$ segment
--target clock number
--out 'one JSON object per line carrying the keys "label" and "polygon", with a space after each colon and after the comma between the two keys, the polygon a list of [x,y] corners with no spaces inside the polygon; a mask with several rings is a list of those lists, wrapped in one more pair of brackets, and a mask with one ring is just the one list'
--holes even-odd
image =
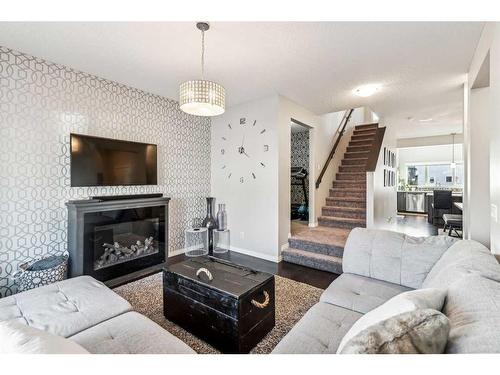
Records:
{"label": "clock number", "polygon": [[255,173],[252,172],[252,176],[255,180],[256,178],[256,177]]}
{"label": "clock number", "polygon": [[226,165],[223,165],[221,169],[225,169],[226,167]]}
{"label": "clock number", "polygon": [[269,150],[269,145],[264,145],[264,152],[268,152]]}
{"label": "clock number", "polygon": [[231,129],[232,129],[231,124],[228,124],[228,128]]}
{"label": "clock number", "polygon": [[245,125],[246,123],[246,118],[240,118],[240,125]]}
{"label": "clock number", "polygon": [[251,126],[255,126],[257,121],[258,120],[254,120],[253,125]]}
{"label": "clock number", "polygon": [[240,183],[243,183],[244,182],[244,178],[242,177],[240,177]]}
{"label": "clock number", "polygon": [[228,178],[229,180],[231,178],[232,174],[233,173],[229,173]]}
{"label": "clock number", "polygon": [[223,149],[221,149],[221,154],[224,155],[225,154],[225,150]]}
{"label": "clock number", "polygon": [[260,133],[261,134],[263,134],[266,130],[267,129],[263,129]]}
{"label": "clock number", "polygon": [[262,162],[260,162],[260,165],[263,167],[265,167],[265,164]]}
{"label": "clock number", "polygon": [[226,138],[224,137],[222,137],[222,140],[226,141]]}

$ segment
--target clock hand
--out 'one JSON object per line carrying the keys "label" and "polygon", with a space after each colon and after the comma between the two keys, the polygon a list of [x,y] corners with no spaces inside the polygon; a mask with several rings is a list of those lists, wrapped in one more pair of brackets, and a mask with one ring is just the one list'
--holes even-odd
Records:
{"label": "clock hand", "polygon": [[246,153],[246,152],[245,150],[243,153],[245,155],[249,158],[251,157]]}
{"label": "clock hand", "polygon": [[243,135],[242,142],[242,148],[244,144],[245,135]]}

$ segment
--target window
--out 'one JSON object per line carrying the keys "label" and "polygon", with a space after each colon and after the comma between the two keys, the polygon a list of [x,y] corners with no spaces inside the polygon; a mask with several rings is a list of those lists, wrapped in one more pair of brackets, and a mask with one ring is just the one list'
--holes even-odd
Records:
{"label": "window", "polygon": [[441,163],[437,164],[407,164],[407,181],[408,185],[413,186],[451,187],[463,184],[463,164],[457,164],[455,169],[451,168],[451,163]]}

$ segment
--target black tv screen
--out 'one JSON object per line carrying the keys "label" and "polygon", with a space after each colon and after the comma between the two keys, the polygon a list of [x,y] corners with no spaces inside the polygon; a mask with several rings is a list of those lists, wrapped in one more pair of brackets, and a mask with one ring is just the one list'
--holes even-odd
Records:
{"label": "black tv screen", "polygon": [[70,138],[71,160],[71,187],[135,185],[157,185],[157,145],[149,144],[75,134],[71,134]]}

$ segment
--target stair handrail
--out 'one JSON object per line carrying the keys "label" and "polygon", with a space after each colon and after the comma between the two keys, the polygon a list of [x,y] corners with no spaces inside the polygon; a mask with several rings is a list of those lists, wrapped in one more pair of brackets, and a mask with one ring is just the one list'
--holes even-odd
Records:
{"label": "stair handrail", "polygon": [[337,129],[336,134],[338,133],[337,138],[321,171],[316,181],[316,189],[318,189],[322,181],[322,179],[328,168],[329,164],[333,158],[338,146],[341,139],[345,131],[346,126],[350,119],[354,109],[346,110],[342,119]]}

